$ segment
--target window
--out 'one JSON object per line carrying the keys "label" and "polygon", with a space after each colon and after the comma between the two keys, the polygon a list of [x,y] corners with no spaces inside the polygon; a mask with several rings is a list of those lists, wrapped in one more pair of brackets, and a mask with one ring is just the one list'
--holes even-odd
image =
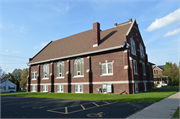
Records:
{"label": "window", "polygon": [[32,91],[35,92],[36,92],[36,86],[34,85],[32,85]]}
{"label": "window", "polygon": [[48,92],[48,85],[43,85],[43,92]]}
{"label": "window", "polygon": [[146,88],[146,83],[144,83],[144,91],[148,90]]}
{"label": "window", "polygon": [[145,64],[143,63],[142,62],[143,74],[146,75]]}
{"label": "window", "polygon": [[138,83],[135,83],[135,93],[138,93]]}
{"label": "window", "polygon": [[108,93],[112,93],[112,84],[107,84],[107,91]]}
{"label": "window", "polygon": [[74,76],[84,76],[84,63],[83,58],[77,58],[74,62]]}
{"label": "window", "polygon": [[44,64],[43,67],[43,69],[42,74],[43,72],[42,76],[43,74],[43,78],[49,78],[49,64]]}
{"label": "window", "polygon": [[138,74],[137,69],[137,61],[135,60],[133,60],[133,64],[134,74]]}
{"label": "window", "polygon": [[63,87],[65,86],[61,85],[57,85],[57,92],[64,92],[64,88]]}
{"label": "window", "polygon": [[154,74],[158,74],[158,70],[154,70]]}
{"label": "window", "polygon": [[75,93],[83,93],[83,85],[75,85]]}
{"label": "window", "polygon": [[113,66],[112,62],[108,62],[110,63],[102,63],[101,66],[101,71],[102,73],[100,74],[104,75],[113,74]]}
{"label": "window", "polygon": [[37,72],[32,72],[32,80],[36,80],[37,74]]}
{"label": "window", "polygon": [[143,59],[144,55],[144,50],[142,44],[140,44],[140,55]]}
{"label": "window", "polygon": [[9,89],[15,89],[15,86],[9,86]]}
{"label": "window", "polygon": [[134,55],[136,55],[136,49],[134,40],[131,38],[131,53]]}
{"label": "window", "polygon": [[64,63],[65,62],[61,61],[57,63],[56,68],[56,77],[64,77]]}

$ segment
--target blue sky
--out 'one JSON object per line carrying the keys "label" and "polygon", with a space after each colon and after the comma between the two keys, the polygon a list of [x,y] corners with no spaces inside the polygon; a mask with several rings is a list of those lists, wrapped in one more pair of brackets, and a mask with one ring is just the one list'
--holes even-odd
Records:
{"label": "blue sky", "polygon": [[138,24],[141,35],[146,46],[146,51],[148,55],[148,60],[153,63],[157,65],[164,65],[166,61],[170,61],[174,63],[178,63],[180,56],[180,13],[180,0],[83,0],[22,0],[0,0],[0,65],[6,73],[11,72],[16,68],[21,68],[19,69],[28,68],[27,64],[30,58],[34,56],[37,52],[41,50],[47,43],[78,33],[91,29],[94,22],[99,22],[102,31],[114,27],[114,23],[120,23],[125,22],[129,20],[129,18],[136,19]]}

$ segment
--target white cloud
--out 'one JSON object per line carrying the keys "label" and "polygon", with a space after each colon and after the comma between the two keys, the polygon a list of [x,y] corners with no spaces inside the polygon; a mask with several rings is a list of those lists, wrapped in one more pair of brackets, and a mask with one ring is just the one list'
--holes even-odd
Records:
{"label": "white cloud", "polygon": [[[29,30],[24,26],[22,25],[20,26],[16,25],[12,23],[9,24],[8,25],[7,23],[6,28],[13,30],[15,32],[25,33]],[[3,26],[3,28],[4,28],[4,27]]]}
{"label": "white cloud", "polygon": [[12,53],[19,53],[19,51],[12,51]]}
{"label": "white cloud", "polygon": [[60,13],[64,13],[68,11],[69,9],[69,5],[68,4],[60,3],[55,6],[52,6],[52,8],[56,11]]}
{"label": "white cloud", "polygon": [[39,44],[41,45],[35,46],[35,49],[41,49],[46,46],[49,42],[43,42],[41,43]]}
{"label": "white cloud", "polygon": [[179,33],[180,32],[180,28],[177,29],[173,30],[175,31],[169,31],[163,36],[165,37],[175,35]]}
{"label": "white cloud", "polygon": [[166,16],[162,18],[156,19],[147,29],[147,31],[151,31],[165,27],[178,22],[180,19],[178,17],[180,14],[180,7],[179,9],[174,11],[174,12],[169,14]]}
{"label": "white cloud", "polygon": [[1,53],[3,54],[8,54],[9,50],[4,50],[5,51]]}

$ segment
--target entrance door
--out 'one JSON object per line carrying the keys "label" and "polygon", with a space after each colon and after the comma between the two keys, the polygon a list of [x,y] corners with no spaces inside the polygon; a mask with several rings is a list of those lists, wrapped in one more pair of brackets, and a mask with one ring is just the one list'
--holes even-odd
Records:
{"label": "entrance door", "polygon": [[104,93],[105,95],[106,91],[106,84],[102,84],[102,93]]}

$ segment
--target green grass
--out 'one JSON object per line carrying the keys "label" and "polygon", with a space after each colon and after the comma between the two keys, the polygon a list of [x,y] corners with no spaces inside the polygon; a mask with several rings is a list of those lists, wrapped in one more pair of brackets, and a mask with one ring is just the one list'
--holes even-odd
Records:
{"label": "green grass", "polygon": [[179,112],[180,114],[179,110],[179,106],[178,108],[174,114],[172,118],[179,118]]}
{"label": "green grass", "polygon": [[52,93],[34,92],[22,92],[12,93],[0,94],[3,95],[19,96],[28,97],[47,98],[62,99],[82,100],[101,101],[117,101],[134,102],[156,102],[161,100],[179,91],[179,88],[168,87],[166,88],[154,89],[153,91],[149,91],[141,93],[133,94],[125,95],[127,94],[118,95],[120,94],[86,94],[68,93]]}

